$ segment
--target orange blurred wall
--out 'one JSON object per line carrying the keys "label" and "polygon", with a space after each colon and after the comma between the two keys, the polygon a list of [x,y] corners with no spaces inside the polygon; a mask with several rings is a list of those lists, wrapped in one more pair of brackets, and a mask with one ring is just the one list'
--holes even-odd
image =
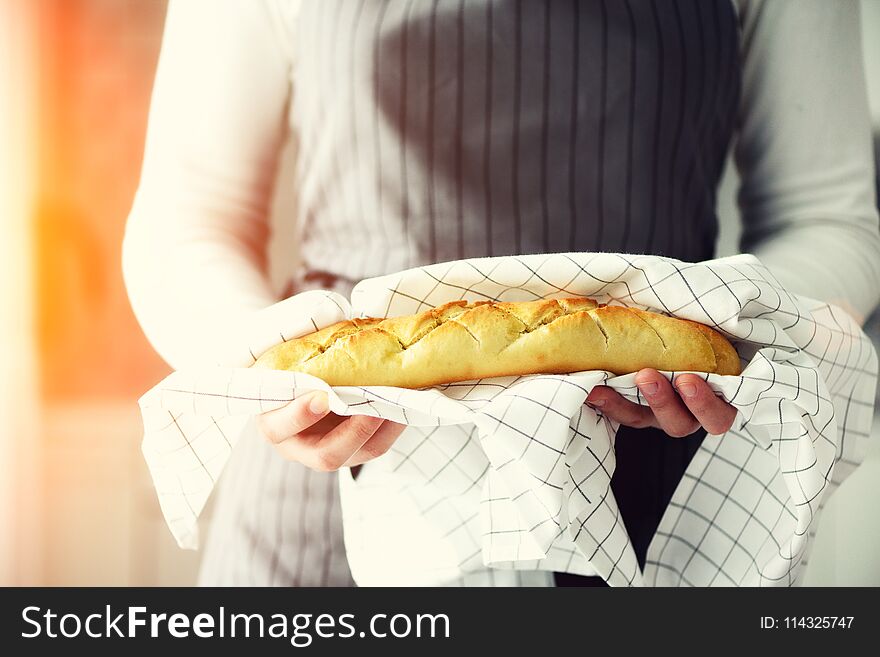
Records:
{"label": "orange blurred wall", "polygon": [[37,585],[131,585],[192,584],[199,554],[178,550],[165,527],[140,449],[142,427],[136,399],[170,371],[145,340],[128,304],[121,273],[121,240],[138,181],[151,91],[166,8],[166,0],[14,0],[25,19],[18,28],[29,31],[34,51],[18,67],[26,71],[32,92],[28,102],[33,131],[26,148],[35,161],[27,222],[29,248],[25,263],[31,336],[36,347],[25,352],[36,377],[31,406],[11,440],[17,446],[13,470],[20,484],[15,491],[13,529],[16,546],[14,583]]}
{"label": "orange blurred wall", "polygon": [[128,305],[120,270],[120,253],[124,224],[138,181],[151,86],[160,42],[166,2],[162,0],[51,0],[32,3],[36,14],[40,52],[38,63],[38,161],[35,211],[37,320],[41,391],[46,401],[137,397],[168,372],[144,339]]}

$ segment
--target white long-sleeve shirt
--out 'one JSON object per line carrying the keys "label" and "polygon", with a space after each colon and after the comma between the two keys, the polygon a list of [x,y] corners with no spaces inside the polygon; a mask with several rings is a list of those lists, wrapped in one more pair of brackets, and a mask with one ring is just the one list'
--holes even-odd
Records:
{"label": "white long-sleeve shirt", "polygon": [[[237,341],[251,314],[278,300],[267,277],[268,210],[293,95],[296,66],[290,45],[291,23],[296,20],[296,3],[246,0],[206,1],[171,2],[153,94],[141,182],[127,225],[123,257],[124,274],[133,308],[150,342],[176,368],[217,361],[226,346]],[[857,2],[776,1],[738,3],[742,33],[742,88],[735,159],[743,181],[739,199],[743,223],[742,248],[759,256],[792,291],[845,305],[856,315],[866,316],[880,299],[880,239],[874,194],[869,115],[864,85]]]}

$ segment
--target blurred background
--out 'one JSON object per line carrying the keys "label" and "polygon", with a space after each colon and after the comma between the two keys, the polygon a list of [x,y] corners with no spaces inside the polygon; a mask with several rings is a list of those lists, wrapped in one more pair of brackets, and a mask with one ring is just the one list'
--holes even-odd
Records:
{"label": "blurred background", "polygon": [[[153,75],[159,51],[166,0],[0,0],[0,375],[0,585],[193,585],[199,553],[178,550],[164,524],[140,452],[141,425],[136,399],[168,373],[168,368],[149,347],[128,306],[120,271],[121,238],[138,180]],[[832,499],[823,517],[805,581],[809,584],[880,585],[880,422],[875,422],[875,443],[866,462]],[[880,0],[863,0],[863,40],[878,155],[880,151]],[[291,189],[281,184],[272,214],[287,218],[274,237],[274,274],[280,281],[292,267]],[[722,222],[719,255],[736,253],[738,219],[734,199],[737,177],[729,166],[718,203]],[[291,142],[279,175],[285,176],[297,155]],[[875,313],[868,327],[880,344],[880,321]]]}

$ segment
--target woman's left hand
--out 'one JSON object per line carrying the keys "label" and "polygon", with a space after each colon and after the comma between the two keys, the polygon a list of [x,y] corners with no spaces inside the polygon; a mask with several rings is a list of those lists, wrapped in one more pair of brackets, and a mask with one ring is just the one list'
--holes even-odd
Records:
{"label": "woman's left hand", "polygon": [[681,374],[675,377],[674,386],[663,376],[653,369],[643,369],[636,374],[635,382],[649,406],[642,406],[628,401],[608,386],[597,386],[590,393],[587,399],[589,405],[601,411],[603,415],[623,425],[635,428],[657,427],[672,437],[686,437],[702,427],[711,435],[723,434],[731,428],[737,412],[731,405],[720,399],[699,374]]}

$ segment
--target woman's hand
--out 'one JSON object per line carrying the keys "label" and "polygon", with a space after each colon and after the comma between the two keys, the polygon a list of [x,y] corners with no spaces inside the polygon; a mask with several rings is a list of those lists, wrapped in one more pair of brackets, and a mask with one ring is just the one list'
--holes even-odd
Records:
{"label": "woman's hand", "polygon": [[[257,419],[258,427],[283,457],[319,471],[333,471],[345,466],[359,465],[385,454],[406,426],[369,416],[339,416],[330,413],[326,393],[316,391],[273,411],[261,414]],[[609,387],[599,386],[593,389],[586,402],[599,410],[607,417],[624,425],[636,428],[656,427],[675,437],[684,437],[703,427],[711,434],[722,434],[729,430],[737,413],[734,408],[717,397],[701,377],[693,374],[682,374],[675,378],[675,388],[655,370],[645,369],[636,374],[635,381],[650,406],[646,407],[627,401]]]}
{"label": "woman's hand", "polygon": [[334,471],[344,466],[356,466],[378,457],[387,451],[406,426],[365,415],[341,416],[330,413],[326,392],[316,391],[293,401],[278,409],[258,415],[257,422],[259,429],[285,459],[298,462],[318,471]]}
{"label": "woman's hand", "polygon": [[603,415],[623,425],[635,428],[657,427],[672,437],[685,437],[702,427],[711,435],[723,434],[731,428],[736,414],[736,409],[718,397],[700,376],[693,374],[682,374],[675,377],[674,386],[654,369],[643,369],[636,374],[635,382],[650,407],[641,406],[625,399],[611,388],[604,386],[596,386],[588,396],[587,403],[600,410]]}

